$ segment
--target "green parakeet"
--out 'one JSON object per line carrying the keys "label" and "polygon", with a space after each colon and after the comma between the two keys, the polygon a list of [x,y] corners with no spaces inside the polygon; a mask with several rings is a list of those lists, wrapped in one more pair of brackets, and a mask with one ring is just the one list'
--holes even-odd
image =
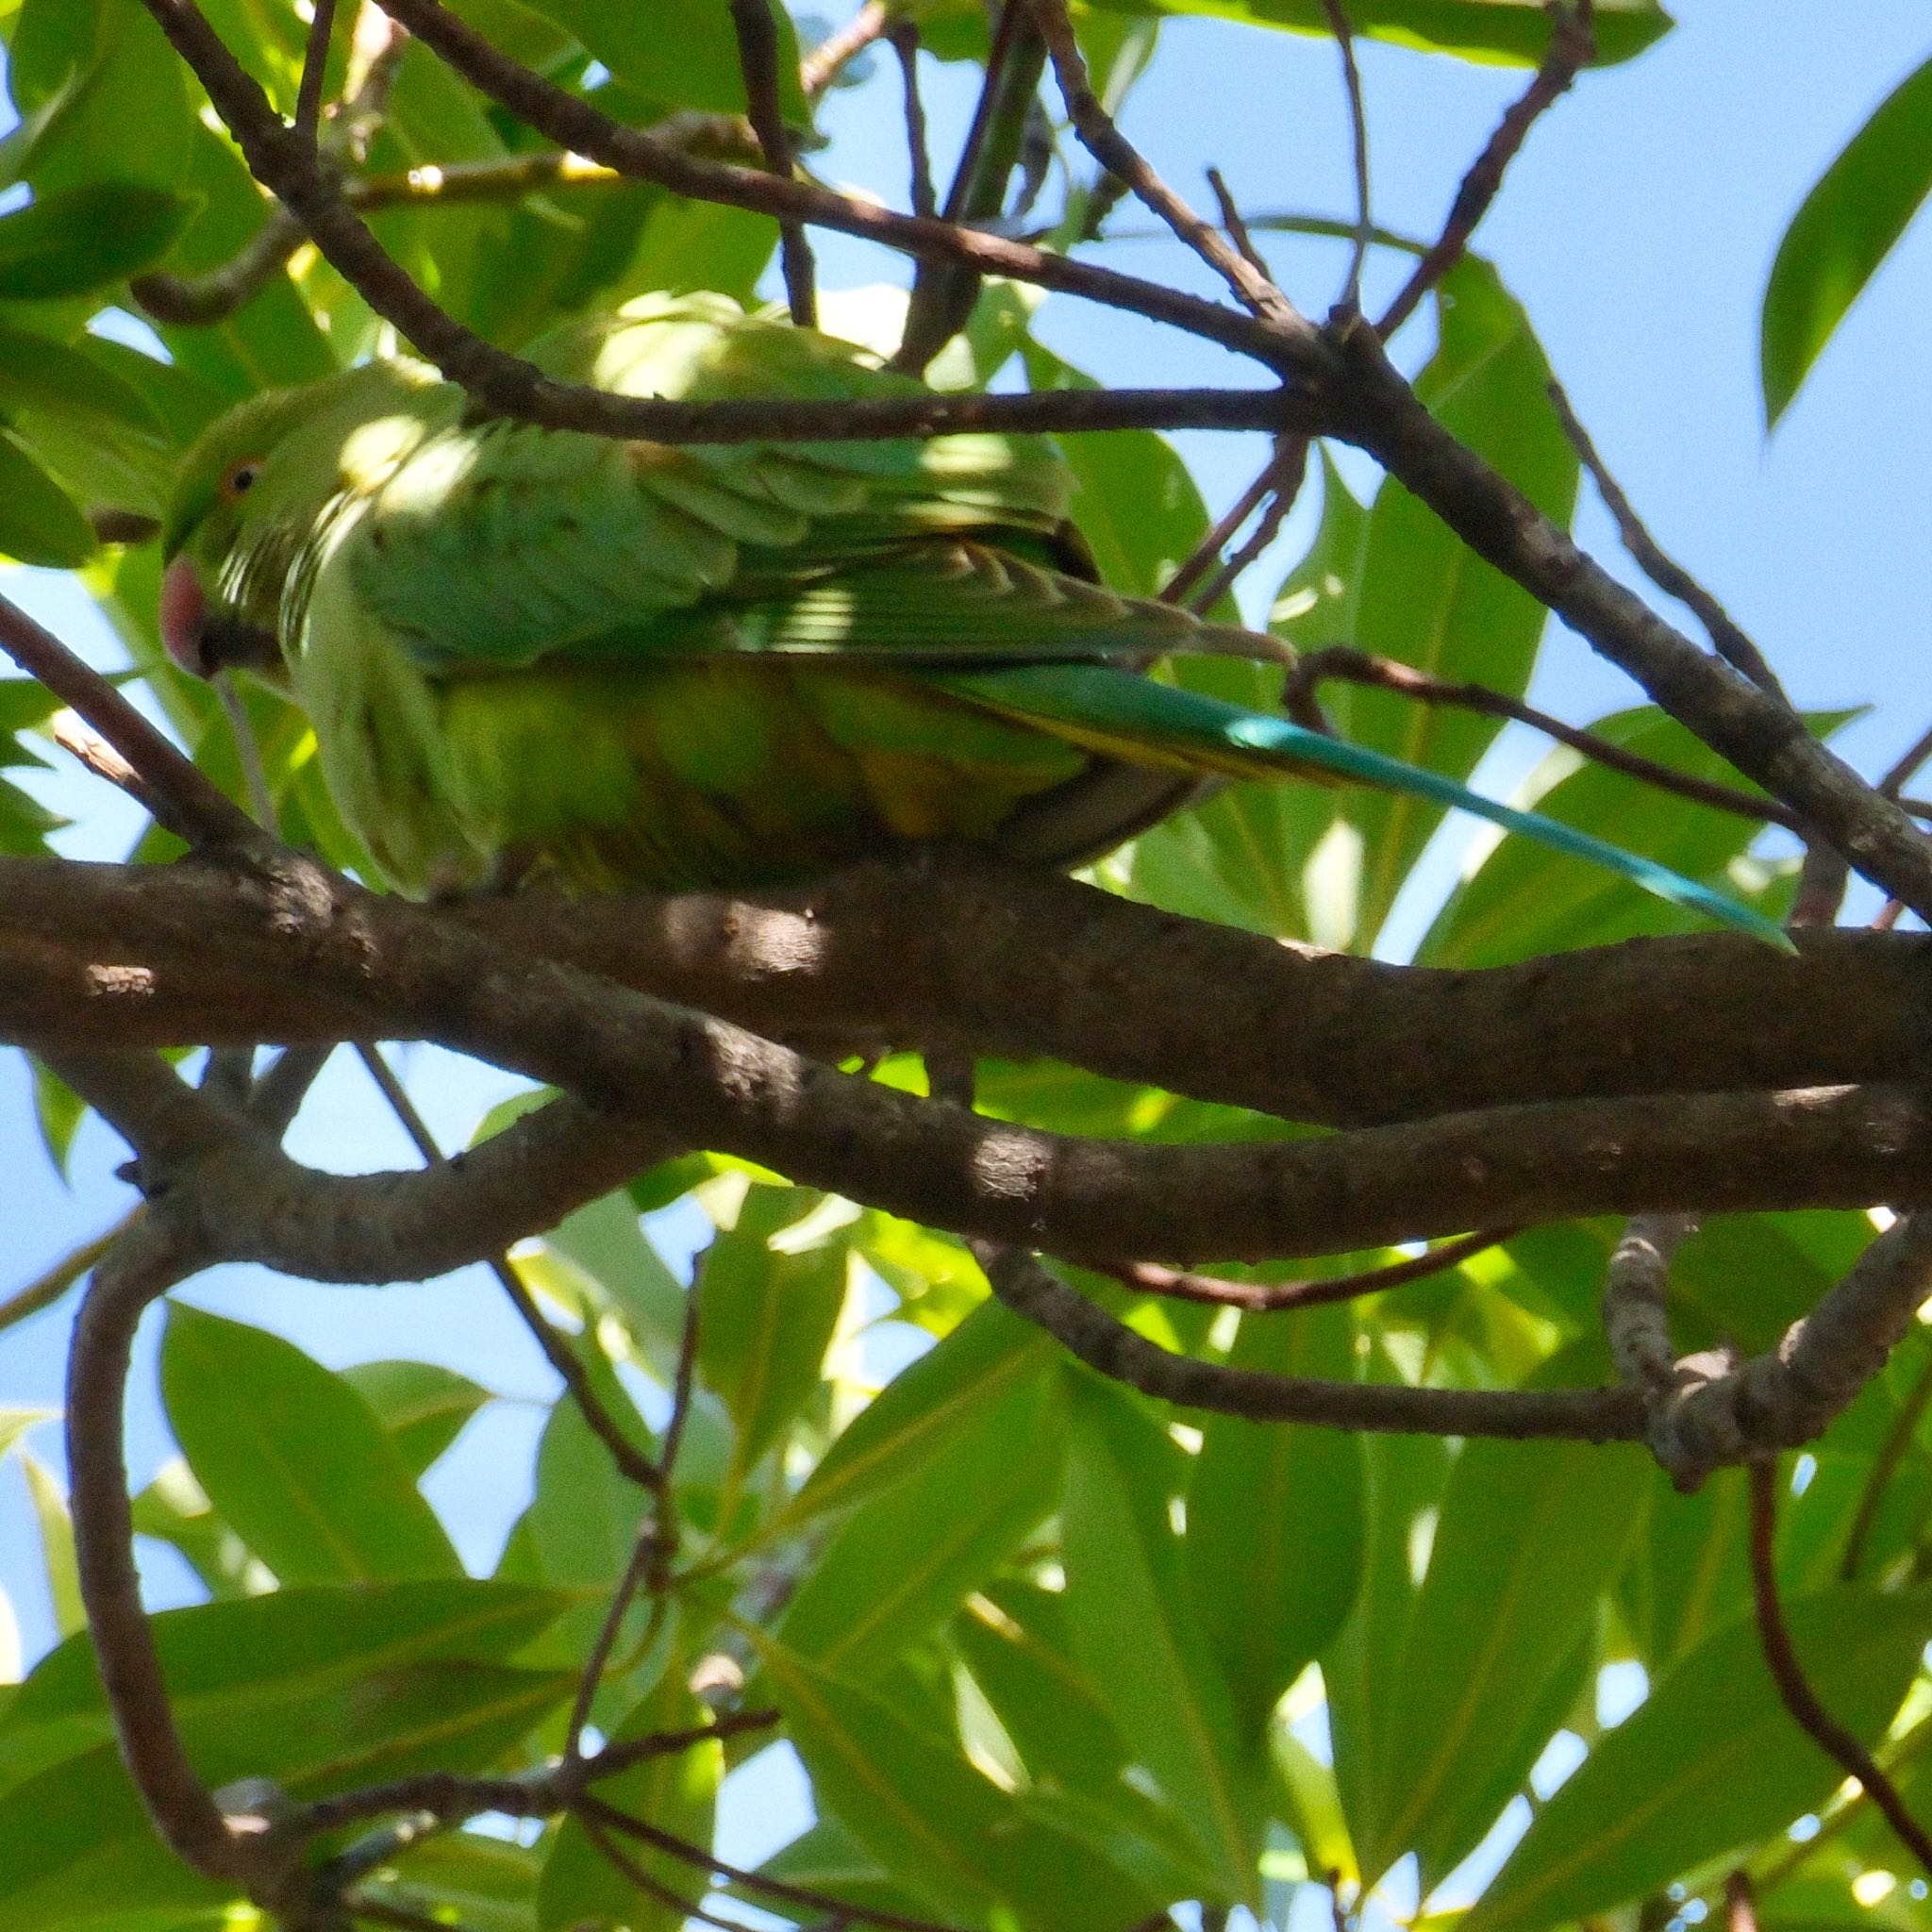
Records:
{"label": "green parakeet", "polygon": [[[1148,679],[1142,667],[1174,652],[1284,656],[1285,646],[1100,586],[1068,519],[1070,474],[1046,438],[961,433],[935,440],[670,447],[479,418],[463,391],[416,363],[388,359],[252,400],[215,422],[187,459],[166,524],[161,633],[174,658],[202,675],[240,664],[283,682],[312,720],[323,774],[343,817],[392,886],[418,896],[548,879],[573,890],[740,888],[784,882],[906,847],[950,841],[1060,868],[1101,854],[1224,778],[1336,774],[1455,805],[1622,873],[1653,891],[1762,934],[1775,929],[1724,896],[1549,821],[1511,811],[1429,772]],[[699,295],[642,297],[609,318],[559,329],[532,353],[552,375],[641,397],[858,399],[919,390],[853,346]]]}

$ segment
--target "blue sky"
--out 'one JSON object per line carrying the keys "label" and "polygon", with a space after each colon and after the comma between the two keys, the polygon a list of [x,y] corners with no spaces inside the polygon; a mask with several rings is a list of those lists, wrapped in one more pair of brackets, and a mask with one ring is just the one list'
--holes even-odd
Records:
{"label": "blue sky", "polygon": [[[1926,724],[1925,637],[1932,612],[1932,496],[1924,475],[1932,428],[1923,321],[1932,303],[1932,224],[1909,237],[1843,328],[1774,441],[1763,438],[1755,366],[1757,303],[1778,237],[1806,189],[1878,99],[1932,49],[1932,25],[1921,0],[1774,0],[1759,6],[1685,0],[1678,30],[1635,63],[1587,77],[1532,137],[1480,239],[1530,314],[1580,413],[1656,533],[1732,607],[1805,704],[1874,707],[1839,742],[1873,771]],[[547,1373],[489,1285],[474,1278],[375,1291],[325,1290],[231,1269],[194,1284],[192,1300],[281,1330],[331,1364],[400,1353],[446,1359],[512,1398],[481,1418],[429,1484],[467,1556],[486,1565],[523,1499]],[[1219,162],[1243,208],[1345,214],[1351,207],[1345,125],[1334,51],[1327,43],[1193,20],[1170,23],[1154,75],[1133,97],[1125,126],[1184,193],[1202,194],[1202,167]],[[1378,219],[1400,230],[1433,233],[1459,174],[1522,76],[1365,45]],[[17,1056],[0,1061],[0,1222],[8,1235],[2,1293],[125,1210],[130,1196],[111,1174],[125,1151],[97,1124],[84,1131],[65,1187],[41,1155]],[[1073,361],[1116,380],[1163,383],[1227,379],[1220,358],[1132,320],[1057,301],[1041,332]],[[408,1149],[346,1061],[325,1076],[298,1130],[296,1150],[325,1165],[358,1168],[408,1163]],[[897,198],[904,173],[889,91],[837,95],[824,117],[835,142],[818,165]],[[52,1637],[33,1524],[17,1468],[0,1469],[0,1575],[31,1657]],[[1637,701],[1633,688],[1573,636],[1553,632],[1534,697],[1577,720]],[[58,1405],[67,1315],[56,1310],[0,1337],[0,1404]],[[458,1143],[506,1082],[420,1049],[403,1062],[438,1132]],[[0,586],[104,663],[114,649],[71,584],[0,566]],[[125,804],[66,773],[50,791],[80,822],[68,848],[109,857],[129,836]],[[1210,500],[1225,503],[1259,463],[1254,439],[1182,438]],[[1344,257],[1331,245],[1296,243],[1274,256],[1291,293],[1318,311],[1336,292]],[[167,1453],[154,1391],[151,1336],[134,1375],[132,1451],[139,1480]],[[820,250],[827,287],[891,277],[894,262],[836,238]],[[1208,284],[1171,243],[1115,246],[1121,265]],[[1506,787],[1538,754],[1536,741],[1511,734],[1485,768],[1488,789]],[[927,73],[928,102],[941,138],[964,108],[959,75]],[[1264,597],[1306,535],[1312,508],[1299,512],[1252,590]],[[1587,503],[1578,534],[1618,569],[1606,518]],[[157,1563],[157,1594],[180,1601],[182,1576]],[[57,1455],[52,1427],[35,1434],[40,1454]]]}

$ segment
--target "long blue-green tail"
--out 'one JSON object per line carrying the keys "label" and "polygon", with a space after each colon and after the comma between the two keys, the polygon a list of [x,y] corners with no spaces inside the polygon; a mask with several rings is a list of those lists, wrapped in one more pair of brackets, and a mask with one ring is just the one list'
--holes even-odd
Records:
{"label": "long blue-green tail", "polygon": [[1312,769],[1420,797],[1487,819],[1507,830],[1623,876],[1668,903],[1692,908],[1783,951],[1792,947],[1781,927],[1749,907],[1657,863],[1548,818],[1502,805],[1438,774],[1271,716],[1106,666],[1063,664],[938,676],[934,681],[1007,714],[1030,719],[1076,742],[1124,759],[1234,777],[1279,777]]}

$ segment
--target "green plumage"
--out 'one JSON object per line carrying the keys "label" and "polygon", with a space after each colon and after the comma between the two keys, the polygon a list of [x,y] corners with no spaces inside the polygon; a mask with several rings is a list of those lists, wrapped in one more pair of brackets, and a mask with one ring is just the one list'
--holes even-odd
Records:
{"label": "green plumage", "polygon": [[[1099,586],[1068,519],[1069,473],[1045,439],[979,435],[901,441],[668,447],[472,418],[464,392],[416,365],[391,361],[257,399],[216,423],[188,460],[168,524],[163,627],[175,655],[204,672],[241,661],[283,677],[314,724],[322,768],[341,813],[392,885],[418,895],[550,878],[576,890],[730,888],[782,882],[908,845],[952,841],[1061,867],[1102,853],[1223,777],[1338,772],[1466,806],[1737,923],[1763,923],[1702,889],[1554,824],[1497,808],[1439,776],[1147,680],[1141,667],[1176,651],[1284,657],[1286,647]],[[641,397],[854,399],[919,390],[851,346],[696,295],[643,298],[609,319],[559,330],[532,352],[551,375]]]}

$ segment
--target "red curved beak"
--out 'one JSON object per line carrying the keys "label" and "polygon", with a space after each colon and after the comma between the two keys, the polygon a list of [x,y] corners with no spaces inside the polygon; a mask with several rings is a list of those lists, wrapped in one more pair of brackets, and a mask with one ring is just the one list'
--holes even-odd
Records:
{"label": "red curved beak", "polygon": [[201,677],[209,675],[203,640],[209,608],[189,556],[177,556],[163,573],[158,622],[162,640],[171,658],[184,670]]}

